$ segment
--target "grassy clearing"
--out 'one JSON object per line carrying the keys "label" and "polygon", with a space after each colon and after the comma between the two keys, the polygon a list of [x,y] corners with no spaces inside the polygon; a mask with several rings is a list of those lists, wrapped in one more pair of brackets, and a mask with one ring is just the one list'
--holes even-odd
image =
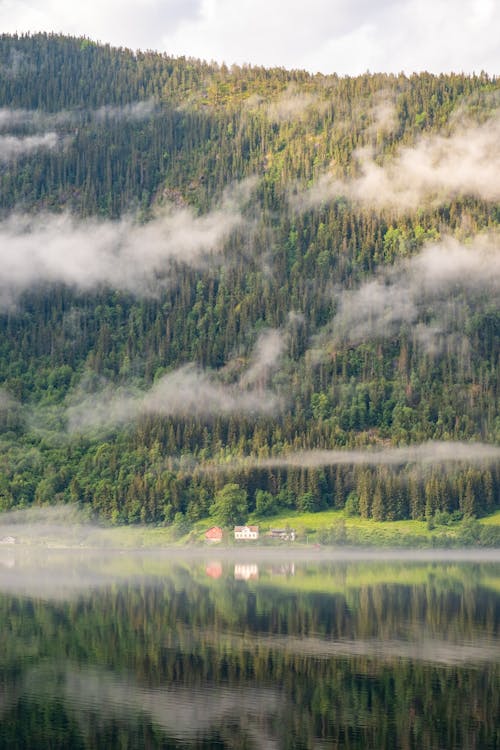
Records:
{"label": "grassy clearing", "polygon": [[262,533],[276,527],[289,527],[295,529],[302,541],[320,541],[317,537],[323,532],[345,526],[347,541],[351,538],[362,544],[366,543],[383,544],[392,542],[395,546],[401,538],[409,535],[423,541],[432,537],[432,533],[428,530],[426,522],[420,521],[408,521],[382,522],[356,517],[346,517],[343,511],[324,511],[317,513],[293,513],[270,519],[254,519],[254,523],[259,523]]}
{"label": "grassy clearing", "polygon": [[84,545],[87,543],[92,547],[94,541],[100,546],[108,548],[130,549],[137,548],[152,548],[170,546],[176,541],[171,527],[162,527],[144,526],[124,526],[105,528],[93,529],[90,533],[87,538],[82,540]]}
{"label": "grassy clearing", "polygon": [[484,518],[480,519],[480,522],[485,525],[490,526],[500,526],[500,510],[499,510],[494,513]]}

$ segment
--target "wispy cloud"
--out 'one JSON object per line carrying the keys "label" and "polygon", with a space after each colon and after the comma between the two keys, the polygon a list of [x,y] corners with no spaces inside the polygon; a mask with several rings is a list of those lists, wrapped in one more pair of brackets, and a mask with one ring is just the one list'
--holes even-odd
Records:
{"label": "wispy cloud", "polygon": [[[226,383],[216,371],[204,370],[193,364],[183,366],[163,376],[146,391],[128,386],[117,387],[102,380],[95,385],[95,378],[84,378],[77,389],[69,394],[66,403],[65,417],[69,433],[85,432],[129,424],[146,415],[209,418],[234,414],[256,415],[277,413],[283,406],[283,399],[273,390],[268,388],[270,376],[277,368],[285,346],[286,332],[270,328],[260,334],[250,358],[249,365],[236,382]],[[228,376],[223,369],[222,376]]]}
{"label": "wispy cloud", "polygon": [[12,79],[23,73],[34,71],[35,67],[33,63],[29,61],[28,57],[21,49],[11,48],[7,58],[4,63],[0,63],[0,73],[7,79]]}
{"label": "wispy cloud", "polygon": [[397,110],[393,99],[388,92],[381,91],[374,97],[374,103],[371,109],[370,114],[371,122],[369,128],[370,133],[375,135],[378,133],[389,133],[394,131],[398,125]]}
{"label": "wispy cloud", "polygon": [[4,390],[5,389],[0,388],[0,411],[6,411],[18,405],[15,400],[8,391]]}
{"label": "wispy cloud", "polygon": [[313,108],[316,110],[325,108],[328,104],[328,101],[319,99],[317,94],[313,94],[302,91],[294,85],[291,85],[276,98],[270,101],[261,96],[255,95],[246,100],[246,107],[251,110],[260,109],[272,122],[289,122],[303,119]]}
{"label": "wispy cloud", "polygon": [[[196,464],[197,471],[222,473],[253,469],[304,468],[311,469],[332,466],[382,466],[393,467],[420,466],[444,466],[459,463],[466,466],[496,464],[500,461],[500,447],[482,443],[430,441],[422,444],[399,447],[370,448],[353,450],[318,450],[314,449],[290,452],[269,458],[259,458],[252,456],[221,464],[215,463]],[[194,463],[191,468],[195,468]]]}
{"label": "wispy cloud", "polygon": [[49,112],[39,109],[34,110],[19,108],[0,107],[0,130],[5,131],[22,127],[38,131],[65,125],[74,125],[82,121],[84,110],[63,110],[55,112]]}
{"label": "wispy cloud", "polygon": [[167,210],[146,224],[140,226],[129,216],[116,221],[79,220],[67,213],[63,214],[26,215],[14,214],[0,224],[0,310],[16,303],[21,293],[38,283],[64,283],[85,290],[105,286],[142,295],[156,294],[169,281],[169,262],[175,261],[196,266],[202,264],[207,255],[221,252],[228,236],[245,222],[240,208],[250,194],[255,181],[250,180],[228,189],[219,207],[204,215],[197,216],[188,208]]}
{"label": "wispy cloud", "polygon": [[62,145],[63,141],[55,132],[48,132],[41,135],[35,135],[22,137],[10,135],[0,135],[0,160],[5,162],[31,153],[42,149],[49,150],[54,150],[58,145]]}
{"label": "wispy cloud", "polygon": [[0,110],[0,129],[7,129],[33,123],[37,110],[15,109],[3,107]]}
{"label": "wispy cloud", "polygon": [[[286,399],[271,386],[271,377],[279,369],[287,341],[287,330],[268,329],[261,332],[246,364],[242,357],[219,371],[201,368],[192,362],[166,374],[146,390],[131,384],[117,385],[93,373],[85,373],[78,386],[69,392],[63,404],[49,407],[24,406],[13,398],[5,389],[0,388],[0,417],[16,410],[22,415],[33,432],[65,441],[68,435],[92,432],[100,432],[132,424],[141,418],[148,415],[211,419],[220,416],[241,415],[253,416],[278,414],[284,407]],[[234,379],[243,368],[239,378]]]}
{"label": "wispy cloud", "polygon": [[392,338],[400,333],[403,324],[411,325],[411,335],[428,350],[437,350],[452,333],[463,335],[464,316],[469,308],[477,312],[498,303],[500,294],[500,238],[495,235],[476,236],[470,244],[465,245],[448,236],[442,242],[427,244],[419,254],[383,270],[374,278],[366,282],[357,290],[339,292],[337,313],[331,322],[320,334],[316,342],[319,347],[346,342],[356,344],[368,340]]}
{"label": "wispy cloud", "polygon": [[73,126],[88,122],[103,122],[113,120],[121,120],[138,121],[149,118],[160,111],[160,106],[154,98],[147,99],[122,105],[104,105],[96,109],[83,108],[62,110],[51,112],[39,109],[28,109],[4,107],[0,108],[0,129],[4,130],[23,126],[41,130],[58,126]]}
{"label": "wispy cloud", "polygon": [[[370,148],[358,151],[355,155],[359,176],[349,179],[339,179],[332,174],[325,174],[308,190],[294,198],[294,205],[299,208],[308,208],[344,196],[355,202],[379,210],[387,208],[402,212],[411,212],[424,205],[438,205],[456,197],[471,195],[489,201],[498,201],[500,197],[500,151],[497,146],[500,141],[500,116],[498,112],[486,122],[479,125],[475,124],[459,130],[448,136],[440,134],[421,137],[414,146],[401,148],[381,163],[379,156]],[[390,117],[390,113],[381,111],[380,117]]]}
{"label": "wispy cloud", "polygon": [[500,461],[500,447],[480,443],[440,442],[433,441],[424,444],[405,447],[368,451],[307,451],[295,453],[278,460],[270,459],[265,459],[263,464],[271,466],[291,466],[316,467],[342,464],[379,466],[377,465],[396,466],[408,464],[422,464],[435,465],[460,462],[468,464],[479,464],[496,462]]}
{"label": "wispy cloud", "polygon": [[[68,144],[74,137],[74,131],[62,134],[61,129],[72,129],[87,122],[100,123],[119,120],[138,121],[147,119],[159,111],[159,107],[153,98],[120,106],[105,106],[92,110],[79,109],[48,112],[41,110],[33,110],[9,108],[4,107],[0,109],[0,161],[6,162],[29,154],[42,149],[51,150]],[[21,127],[33,131],[28,134],[12,132]]]}
{"label": "wispy cloud", "polygon": [[120,106],[113,106],[109,105],[103,106],[95,110],[90,111],[89,115],[92,120],[99,122],[110,120],[121,120],[138,121],[152,117],[155,113],[159,112],[159,105],[153,98],[148,100],[140,101]]}
{"label": "wispy cloud", "polygon": [[279,365],[280,359],[284,351],[286,343],[286,337],[283,331],[276,329],[267,329],[261,333],[258,339],[252,355],[249,367],[240,379],[240,386],[244,388],[251,386],[262,386],[266,384],[271,374]]}
{"label": "wispy cloud", "polygon": [[66,412],[68,433],[84,432],[129,424],[146,415],[212,418],[220,415],[243,414],[254,415],[275,413],[280,408],[280,398],[273,392],[265,389],[243,388],[240,384],[228,385],[219,381],[215,373],[202,370],[191,363],[162,377],[146,392],[128,388],[119,388],[105,383],[95,392],[90,393],[80,389],[70,395]]}

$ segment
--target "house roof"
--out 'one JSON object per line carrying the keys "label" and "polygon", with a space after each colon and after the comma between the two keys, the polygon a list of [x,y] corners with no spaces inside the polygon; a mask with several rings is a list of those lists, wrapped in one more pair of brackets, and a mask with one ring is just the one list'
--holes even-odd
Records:
{"label": "house roof", "polygon": [[247,526],[235,526],[234,529],[235,532],[243,531],[243,530],[247,529],[254,532],[258,532],[260,527],[256,526],[251,526],[245,525]]}
{"label": "house roof", "polygon": [[223,532],[222,528],[218,527],[219,526],[215,526],[208,529],[205,533],[205,537],[222,536]]}

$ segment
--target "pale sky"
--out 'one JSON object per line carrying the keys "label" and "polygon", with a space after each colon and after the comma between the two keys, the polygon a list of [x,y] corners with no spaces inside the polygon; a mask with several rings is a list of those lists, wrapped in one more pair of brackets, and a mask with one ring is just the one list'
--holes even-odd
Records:
{"label": "pale sky", "polygon": [[153,49],[177,56],[185,55],[219,62],[300,68],[315,72],[357,75],[364,72],[455,72],[500,74],[500,0],[309,0],[305,3],[298,0],[88,0],[72,3],[67,0],[0,0],[0,28],[2,32],[50,31],[87,36],[95,40],[136,49]]}

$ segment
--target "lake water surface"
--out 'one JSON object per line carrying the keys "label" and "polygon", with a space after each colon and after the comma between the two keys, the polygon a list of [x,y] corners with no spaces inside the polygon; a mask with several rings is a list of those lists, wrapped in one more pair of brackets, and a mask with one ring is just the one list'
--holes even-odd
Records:
{"label": "lake water surface", "polygon": [[167,555],[94,553],[20,550],[0,549],[0,748],[277,748],[376,748],[486,750],[500,749],[500,561],[421,558],[417,560],[338,557],[307,559],[307,555],[283,557],[277,551],[255,557],[248,550],[234,558],[223,552],[173,559]]}

